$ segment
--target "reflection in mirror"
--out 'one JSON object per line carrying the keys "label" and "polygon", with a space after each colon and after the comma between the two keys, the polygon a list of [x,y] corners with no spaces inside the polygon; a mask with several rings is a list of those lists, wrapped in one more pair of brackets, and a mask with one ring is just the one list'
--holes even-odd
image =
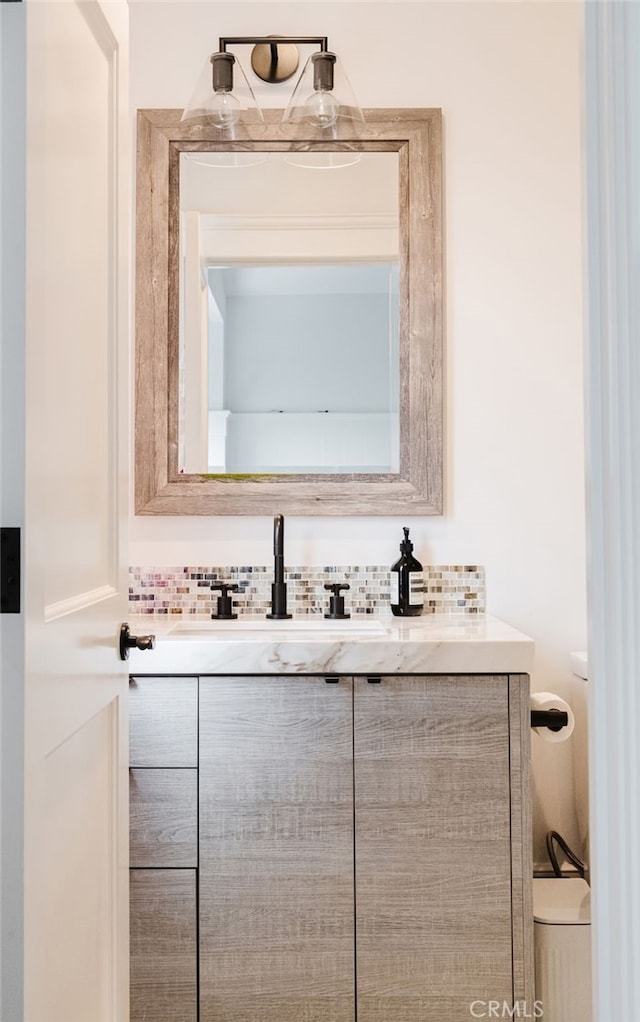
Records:
{"label": "reflection in mirror", "polygon": [[211,267],[208,272],[208,408],[207,462],[199,470],[217,473],[398,472],[398,393],[397,264],[338,266]]}
{"label": "reflection in mirror", "polygon": [[398,309],[399,237],[397,153],[351,153],[349,162],[326,173],[317,154],[286,154],[268,153],[260,164],[242,168],[241,175],[226,172],[205,153],[180,155],[180,367],[179,466],[184,473],[397,473],[399,469],[399,332]]}

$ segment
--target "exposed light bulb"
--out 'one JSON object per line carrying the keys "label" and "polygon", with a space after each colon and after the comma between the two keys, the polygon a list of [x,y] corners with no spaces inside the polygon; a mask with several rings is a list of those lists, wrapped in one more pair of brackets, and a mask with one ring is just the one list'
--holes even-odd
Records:
{"label": "exposed light bulb", "polygon": [[319,90],[313,92],[306,101],[304,105],[307,118],[318,127],[323,128],[328,128],[333,126],[338,119],[339,109],[339,103],[331,92],[323,90]]}
{"label": "exposed light bulb", "polygon": [[221,129],[226,129],[234,125],[238,120],[242,110],[241,104],[237,97],[230,91],[215,91],[209,100],[207,105],[208,115],[215,125]]}

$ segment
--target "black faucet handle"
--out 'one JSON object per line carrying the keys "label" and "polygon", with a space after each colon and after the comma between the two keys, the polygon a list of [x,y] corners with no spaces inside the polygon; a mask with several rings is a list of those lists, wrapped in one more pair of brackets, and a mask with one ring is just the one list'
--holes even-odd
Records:
{"label": "black faucet handle", "polygon": [[213,582],[210,587],[212,592],[220,591],[221,595],[217,599],[217,612],[210,615],[212,619],[232,620],[237,618],[238,614],[233,611],[233,602],[232,597],[228,594],[239,590],[239,585],[236,583],[221,583]]}
{"label": "black faucet handle", "polygon": [[332,592],[329,601],[329,612],[324,615],[325,618],[332,619],[348,619],[351,615],[345,612],[345,607],[344,596],[340,595],[341,591],[350,589],[349,583],[324,583],[324,589]]}

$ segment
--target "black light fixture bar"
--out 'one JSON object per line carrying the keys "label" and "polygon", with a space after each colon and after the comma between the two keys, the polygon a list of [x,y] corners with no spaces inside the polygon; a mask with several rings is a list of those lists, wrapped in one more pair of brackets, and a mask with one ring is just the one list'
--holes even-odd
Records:
{"label": "black light fixture bar", "polygon": [[219,37],[219,48],[221,52],[226,52],[227,45],[256,44],[264,44],[268,45],[282,43],[288,43],[294,45],[319,45],[321,53],[328,51],[328,36],[238,36],[236,37]]}

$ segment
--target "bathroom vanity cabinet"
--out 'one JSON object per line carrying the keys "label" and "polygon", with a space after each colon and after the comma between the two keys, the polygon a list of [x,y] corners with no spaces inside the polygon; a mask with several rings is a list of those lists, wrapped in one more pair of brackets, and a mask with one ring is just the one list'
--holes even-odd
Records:
{"label": "bathroom vanity cabinet", "polygon": [[131,687],[131,1022],[354,1022],[456,1022],[469,1017],[472,1001],[533,1002],[530,935],[530,831],[528,785],[529,681],[523,674],[292,675],[259,676],[133,677]]}

